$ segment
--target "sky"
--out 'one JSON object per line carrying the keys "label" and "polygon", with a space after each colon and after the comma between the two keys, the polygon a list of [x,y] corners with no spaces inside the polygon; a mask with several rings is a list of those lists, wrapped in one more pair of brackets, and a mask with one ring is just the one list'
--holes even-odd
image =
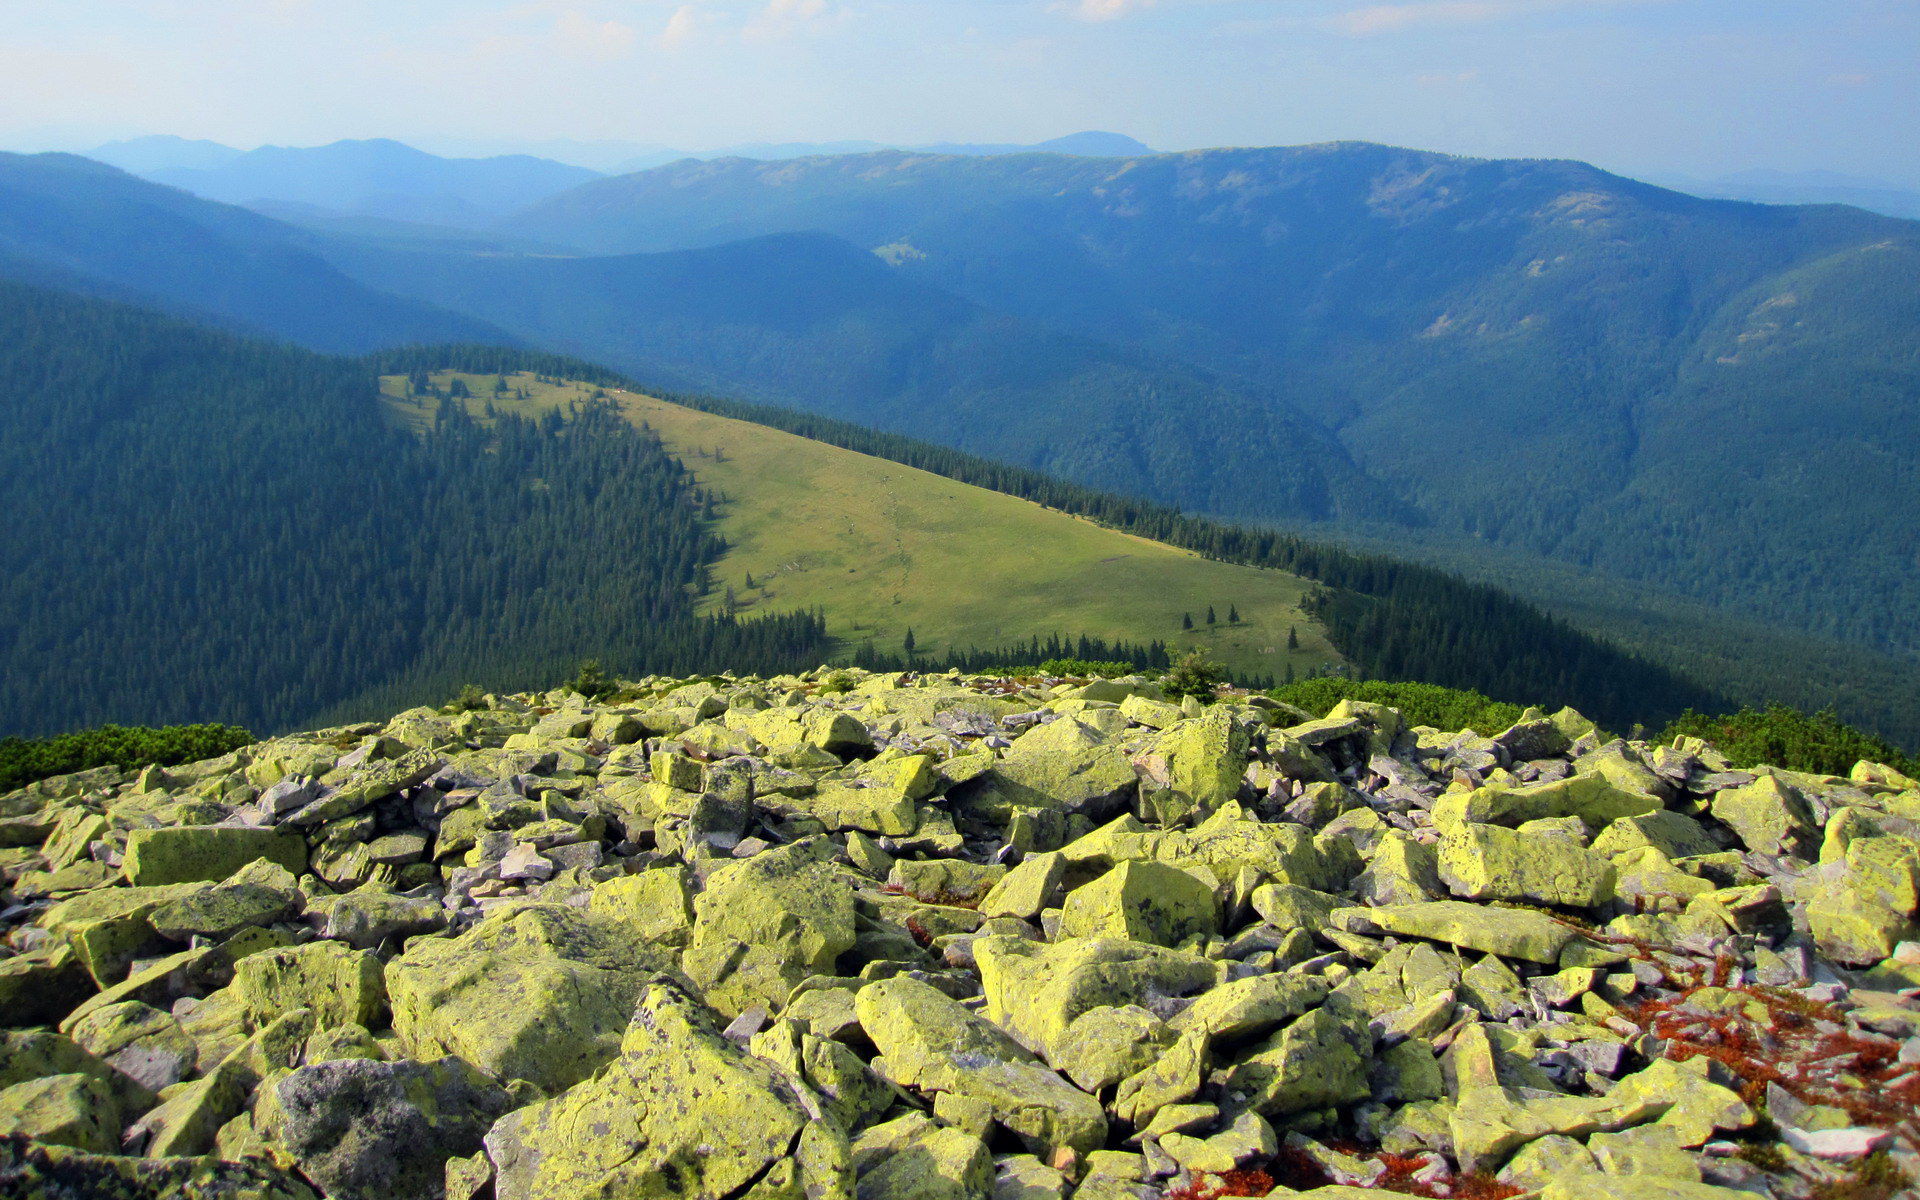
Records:
{"label": "sky", "polygon": [[995,0],[0,0],[0,147],[84,150],[113,139],[160,132],[247,147],[381,136],[464,153],[547,148],[559,140],[628,142],[697,151],[742,142],[865,140],[904,144],[950,141],[1029,142],[1089,128],[1125,132],[1161,150],[1359,139],[1483,156],[1580,158],[1628,174],[1705,177],[1749,169],[1828,170],[1920,187],[1920,0]]}

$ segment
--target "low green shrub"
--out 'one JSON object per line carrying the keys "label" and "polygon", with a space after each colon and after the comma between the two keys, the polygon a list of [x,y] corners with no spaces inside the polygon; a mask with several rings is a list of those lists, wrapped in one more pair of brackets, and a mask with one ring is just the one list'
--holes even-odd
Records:
{"label": "low green shrub", "polygon": [[1912,776],[1920,767],[1915,759],[1884,739],[1842,723],[1831,709],[1809,714],[1776,702],[1759,711],[1748,706],[1735,713],[1715,716],[1687,710],[1660,735],[1663,742],[1685,735],[1706,740],[1740,769],[1764,764],[1819,774],[1846,775],[1855,763],[1863,759],[1885,764]]}
{"label": "low green shrub", "polygon": [[1161,679],[1161,687],[1172,698],[1192,697],[1211,704],[1216,698],[1218,688],[1229,681],[1228,673],[1220,663],[1210,660],[1198,649],[1182,657]]}
{"label": "low green shrub", "polygon": [[1137,667],[1133,662],[1113,661],[1095,661],[1076,659],[1055,658],[1042,662],[1036,671],[1042,675],[1061,677],[1091,677],[1111,679],[1136,673]]}
{"label": "low green shrub", "polygon": [[46,778],[109,765],[130,770],[152,765],[167,766],[216,757],[252,743],[256,739],[244,729],[217,723],[166,727],[126,727],[111,725],[39,739],[0,738],[0,794]]}
{"label": "low green shrub", "polygon": [[1409,725],[1423,725],[1451,732],[1470,729],[1488,737],[1503,731],[1519,719],[1524,710],[1518,705],[1496,701],[1478,692],[1423,683],[1350,680],[1342,677],[1330,676],[1301,680],[1269,691],[1270,698],[1322,716],[1346,699],[1384,705],[1398,709]]}

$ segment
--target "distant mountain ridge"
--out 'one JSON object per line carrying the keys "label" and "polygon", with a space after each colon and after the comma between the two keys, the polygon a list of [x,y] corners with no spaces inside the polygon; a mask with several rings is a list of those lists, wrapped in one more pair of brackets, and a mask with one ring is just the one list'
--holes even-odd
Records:
{"label": "distant mountain ridge", "polygon": [[472,159],[443,158],[388,139],[343,141],[312,148],[266,146],[202,167],[173,166],[142,171],[143,177],[225,203],[244,204],[265,201],[311,204],[353,214],[463,226],[476,225],[600,176],[597,171],[522,155]]}
{"label": "distant mountain ridge", "polygon": [[[694,247],[789,230],[817,230],[886,252],[898,270],[1000,312],[1195,368],[1317,419],[1366,473],[1441,528],[1668,589],[1796,628],[1908,653],[1920,651],[1920,596],[1911,512],[1920,506],[1920,370],[1909,350],[1920,316],[1920,225],[1837,207],[1795,208],[1700,200],[1566,161],[1492,161],[1356,143],[1103,159],[1056,157],[963,158],[890,152],[780,163],[690,162],[582,186],[521,213],[504,228],[597,255]],[[1281,472],[1243,479],[1223,516],[1271,517],[1264,487]],[[1218,464],[1199,458],[1161,493],[1201,491]]]}
{"label": "distant mountain ridge", "polygon": [[138,178],[89,159],[59,154],[25,156],[0,153],[0,274],[135,302],[328,351],[357,353],[389,345],[450,340],[512,341],[512,337],[482,321],[380,291],[349,278],[314,252],[307,234],[244,209],[209,202]]}
{"label": "distant mountain ridge", "polygon": [[[451,305],[534,342],[607,363],[660,385],[790,403],[1100,486],[1112,487],[1205,509],[1226,507],[1238,487],[1235,470],[1223,470],[1202,484],[1192,464],[1207,460],[1280,475],[1267,485],[1269,510],[1314,521],[1393,505],[1392,498],[1355,468],[1346,452],[1308,416],[1195,370],[999,313],[887,265],[882,258],[824,234],[782,234],[693,251],[579,258],[420,248],[411,253],[332,247],[333,261],[363,282],[438,306]],[[1172,491],[1167,481],[1182,479],[1208,490]],[[1213,412],[1213,421],[1191,421],[1198,408]]]}

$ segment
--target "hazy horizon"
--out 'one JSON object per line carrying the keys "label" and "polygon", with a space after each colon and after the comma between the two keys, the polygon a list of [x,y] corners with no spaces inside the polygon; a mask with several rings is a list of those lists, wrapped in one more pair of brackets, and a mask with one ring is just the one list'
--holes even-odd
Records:
{"label": "hazy horizon", "polygon": [[741,143],[868,141],[886,144],[1037,142],[1087,128],[1125,133],[1161,150],[1364,140],[1481,157],[1574,158],[1631,176],[1710,178],[1749,170],[1824,171],[1906,187],[1920,186],[1920,144],[1886,132],[1920,127],[1920,7],[1892,0],[1838,4],[1791,0],[1757,11],[1722,0],[924,0],[618,0],[424,1],[401,10],[364,1],[82,0],[55,9],[0,0],[10,31],[0,62],[0,146],[82,151],[119,139],[162,133],[247,148],[386,136],[439,154],[553,153],[556,144],[613,142],[702,153]]}

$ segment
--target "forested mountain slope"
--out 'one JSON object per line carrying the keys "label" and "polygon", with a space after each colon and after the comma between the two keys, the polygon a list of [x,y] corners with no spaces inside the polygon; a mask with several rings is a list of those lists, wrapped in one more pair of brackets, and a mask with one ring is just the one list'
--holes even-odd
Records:
{"label": "forested mountain slope", "polygon": [[696,616],[693,605],[722,546],[703,520],[704,495],[656,440],[600,409],[481,427],[453,410],[421,436],[391,426],[365,364],[231,337],[119,305],[0,281],[0,509],[0,612],[0,733],[43,733],[98,723],[221,720],[263,730],[301,723],[338,708],[443,699],[468,680],[500,686],[547,678],[588,656],[614,664],[759,662],[768,667],[823,658],[830,648],[818,622],[807,616],[748,623]]}
{"label": "forested mountain slope", "polygon": [[[1267,529],[1239,527],[1186,515],[1174,509],[917,440],[783,408],[694,395],[671,395],[675,404],[764,426],[1031,501],[1108,527],[1227,563],[1282,571],[1320,584],[1307,598],[1309,610],[1327,631],[1328,639],[1353,670],[1372,678],[1435,680],[1496,695],[1528,694],[1573,704],[1623,728],[1662,720],[1688,706],[1706,709],[1724,707],[1726,698],[1659,663],[1624,652],[1495,588],[1468,583],[1457,576],[1377,554],[1365,554]],[[453,367],[477,377],[524,371],[596,385],[610,393],[645,391],[631,380],[590,363],[508,349],[473,346],[405,349],[374,356],[383,373],[421,376]],[[977,572],[957,575],[953,586],[964,589]],[[777,454],[767,469],[787,469]]]}
{"label": "forested mountain slope", "polygon": [[[1599,571],[1797,629],[1909,654],[1920,647],[1920,582],[1910,513],[1920,507],[1920,367],[1912,334],[1920,304],[1920,225],[1839,207],[1779,207],[1694,199],[1568,162],[1474,160],[1358,144],[1205,152],[1111,161],[1040,156],[982,159],[888,153],[776,163],[684,163],[587,185],[529,209],[510,228],[597,254],[690,247],[785,230],[822,230],[884,253],[900,273],[939,285],[994,310],[1204,369],[1266,401],[1316,417],[1363,469],[1438,528]],[[1214,511],[1241,517],[1285,515],[1268,495],[1285,468],[1250,477]],[[1154,495],[1202,493],[1221,464],[1201,457]]]}
{"label": "forested mountain slope", "polygon": [[454,339],[512,340],[482,321],[378,291],[348,277],[310,250],[307,234],[262,216],[150,183],[91,160],[61,154],[19,155],[0,153],[0,273],[16,278],[54,281],[334,352],[359,352],[384,346]]}
{"label": "forested mountain slope", "polygon": [[1207,511],[1230,509],[1255,478],[1268,512],[1309,520],[1377,515],[1395,504],[1313,418],[1202,371],[991,310],[891,268],[879,258],[835,237],[808,234],[775,236],[681,253],[575,258],[461,250],[397,252],[388,244],[329,250],[337,262],[371,285],[472,314],[538,344],[614,365],[652,384],[798,404],[858,423],[910,434],[1086,483]]}
{"label": "forested mountain slope", "polygon": [[1288,680],[1345,666],[1318,619],[1303,609],[1314,585],[1288,572],[1216,561],[1017,497],[751,421],[723,416],[635,392],[520,371],[497,374],[440,371],[384,378],[392,410],[411,423],[430,422],[458,383],[492,410],[538,416],[605,396],[630,420],[658,437],[717,501],[715,533],[726,543],[703,606],[707,611],[748,615],[794,610],[819,611],[844,649],[900,658],[910,635],[920,660],[938,665],[951,653],[1001,647],[1028,635],[1090,636],[1111,644],[1167,643],[1172,655],[1198,648],[1242,678]]}

